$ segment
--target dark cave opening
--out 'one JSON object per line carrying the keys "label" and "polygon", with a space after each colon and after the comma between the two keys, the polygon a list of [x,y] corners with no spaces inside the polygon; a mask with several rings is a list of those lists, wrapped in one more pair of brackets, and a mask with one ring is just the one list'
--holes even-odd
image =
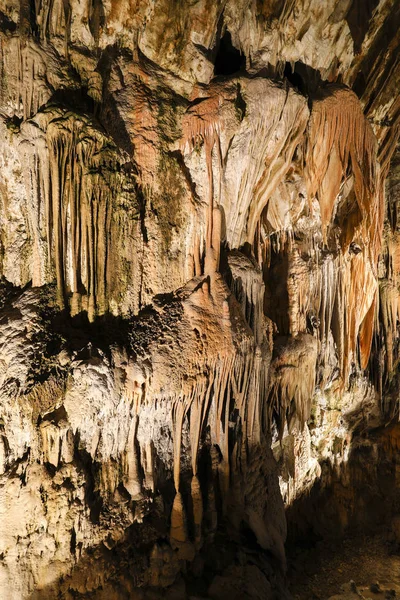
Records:
{"label": "dark cave opening", "polygon": [[316,69],[300,61],[296,61],[295,63],[286,62],[283,73],[284,76],[294,88],[304,96],[313,97],[317,91],[324,87],[327,82],[323,80],[320,72]]}
{"label": "dark cave opening", "polygon": [[245,56],[238,49],[233,46],[230,32],[226,30],[220,41],[215,61],[214,74],[216,76],[228,76],[243,70],[245,70],[246,64]]}
{"label": "dark cave opening", "polygon": [[303,94],[306,92],[304,80],[303,79],[296,69],[296,66],[293,70],[290,62],[286,62],[284,70],[284,77],[296,88]]}

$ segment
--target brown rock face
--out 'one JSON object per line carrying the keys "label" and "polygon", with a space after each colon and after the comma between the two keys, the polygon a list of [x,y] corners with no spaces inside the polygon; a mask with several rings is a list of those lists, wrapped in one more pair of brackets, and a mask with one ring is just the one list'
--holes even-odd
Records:
{"label": "brown rock face", "polygon": [[342,533],[352,525],[367,527],[378,506],[380,523],[397,511],[399,444],[398,425],[400,282],[399,202],[400,198],[400,33],[400,1],[348,0],[121,0],[82,2],[74,0],[0,1],[0,595],[3,600],[170,598],[291,598],[285,582],[287,511],[290,537]]}

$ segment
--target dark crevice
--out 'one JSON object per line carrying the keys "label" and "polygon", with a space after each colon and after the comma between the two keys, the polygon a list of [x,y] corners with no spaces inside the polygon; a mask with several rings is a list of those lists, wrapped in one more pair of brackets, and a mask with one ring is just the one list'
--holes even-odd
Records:
{"label": "dark crevice", "polygon": [[290,63],[286,62],[284,70],[284,77],[299,91],[303,94],[305,94],[305,83],[303,79],[299,73],[295,70],[293,71]]}
{"label": "dark crevice", "polygon": [[0,11],[0,30],[4,32],[8,32],[13,33],[15,32],[17,28],[17,24],[8,17],[4,12]]}
{"label": "dark crevice", "polygon": [[271,21],[280,17],[282,14],[286,4],[285,0],[270,0],[266,3],[265,0],[256,0],[256,12],[257,16],[262,18],[267,21]]}
{"label": "dark crevice", "polygon": [[81,87],[78,89],[57,89],[47,103],[47,107],[52,105],[64,107],[76,113],[79,113],[87,115],[94,115],[96,108],[96,103],[91,96],[88,95],[86,87]]}
{"label": "dark crevice", "polygon": [[40,416],[38,420],[38,424],[41,422],[48,421],[57,424],[61,421],[63,420],[67,420],[68,416],[64,406],[62,404],[60,407],[49,413],[45,414],[42,418]]}
{"label": "dark crevice", "polygon": [[283,74],[292,86],[303,95],[307,97],[313,97],[317,91],[324,87],[328,82],[322,79],[320,72],[316,69],[307,65],[300,61],[296,61],[293,66],[288,62],[285,63]]}
{"label": "dark crevice", "polygon": [[[398,33],[400,18],[400,4],[398,4],[387,16],[383,24],[372,41],[367,53],[362,58],[357,77],[352,87],[357,96],[361,98],[369,85],[377,89],[381,88],[381,82],[385,80],[389,72],[394,60],[396,60],[398,52],[398,47],[393,49],[391,56],[391,60],[385,62],[385,54],[382,50],[392,46],[394,40]],[[372,71],[378,74],[377,80],[370,80],[370,75]],[[365,107],[365,114],[369,109],[369,105]],[[374,93],[369,104],[373,101]]]}
{"label": "dark crevice", "polygon": [[148,236],[146,224],[146,198],[139,184],[136,189],[137,196],[139,207],[140,224],[142,237],[144,244],[148,244]]}
{"label": "dark crevice", "polygon": [[93,36],[94,40],[98,43],[101,28],[103,28],[105,23],[105,14],[103,5],[101,0],[92,0],[90,8],[89,24],[89,28]]}
{"label": "dark crevice", "polygon": [[235,101],[235,106],[237,115],[240,122],[243,121],[243,120],[246,115],[246,108],[247,108],[245,100],[242,94],[241,93],[241,87],[239,83],[237,85],[237,95]]}
{"label": "dark crevice", "polygon": [[185,164],[183,156],[179,150],[171,152],[171,156],[175,158],[180,167],[184,177],[187,185],[191,191],[193,197],[195,201],[200,202],[200,199],[197,193],[196,189],[196,185],[192,178],[190,170]]}
{"label": "dark crevice", "polygon": [[369,24],[373,12],[379,3],[379,0],[353,0],[350,8],[346,17],[347,22],[354,41],[354,49],[355,53],[359,53],[366,34],[368,32]]}
{"label": "dark crevice", "polygon": [[244,55],[238,49],[233,46],[230,32],[227,29],[220,41],[215,59],[214,76],[229,76],[241,71],[244,71],[246,67],[246,60]]}
{"label": "dark crevice", "polygon": [[99,523],[101,511],[103,507],[103,500],[96,485],[96,481],[98,481],[100,476],[99,472],[100,468],[99,464],[94,461],[89,453],[85,449],[80,446],[80,438],[79,433],[75,437],[75,445],[74,460],[77,467],[81,469],[86,476],[85,499],[85,503],[89,508],[90,516],[92,523]]}
{"label": "dark crevice", "polygon": [[122,57],[126,60],[131,60],[132,56],[127,52],[114,45],[105,48],[98,63],[97,70],[101,75],[103,82],[103,88],[102,92],[103,98],[99,117],[108,135],[110,135],[118,147],[121,148],[131,156],[133,155],[133,145],[124,121],[120,114],[114,95],[109,92],[109,83],[112,69],[115,69],[119,80],[120,86],[123,87],[124,83],[123,74],[118,66],[118,58]]}
{"label": "dark crevice", "polygon": [[35,4],[34,0],[20,0],[20,9],[19,30],[22,37],[26,37],[30,34],[35,35],[38,33],[36,18]]}
{"label": "dark crevice", "polygon": [[71,531],[70,550],[71,554],[75,555],[76,545],[76,532],[74,526]]}

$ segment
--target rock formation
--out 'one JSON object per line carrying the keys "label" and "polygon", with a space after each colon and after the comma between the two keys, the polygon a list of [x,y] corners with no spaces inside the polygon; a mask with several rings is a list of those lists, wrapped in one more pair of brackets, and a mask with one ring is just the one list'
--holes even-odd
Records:
{"label": "rock formation", "polygon": [[[291,536],[336,534],[353,525],[366,526],[378,504],[381,522],[395,513],[400,441],[398,414],[400,339],[400,148],[400,2],[396,0],[122,0],[78,2],[74,0],[0,1],[0,162],[0,594],[3,600],[101,598],[291,598],[285,583],[287,519]],[[372,493],[359,493],[368,480]]]}

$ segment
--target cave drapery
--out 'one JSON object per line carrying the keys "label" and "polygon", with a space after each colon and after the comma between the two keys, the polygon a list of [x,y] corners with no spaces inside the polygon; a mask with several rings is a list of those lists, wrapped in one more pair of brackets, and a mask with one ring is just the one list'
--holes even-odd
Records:
{"label": "cave drapery", "polygon": [[[5,600],[60,598],[291,598],[285,581],[287,516],[299,531],[326,530],[328,520],[341,533],[353,523],[371,521],[356,494],[365,479],[378,488],[377,460],[399,462],[398,421],[400,286],[400,242],[397,205],[400,200],[400,1],[286,0],[87,0],[2,0],[0,10],[0,591]],[[336,499],[335,514],[325,513],[321,500],[334,479],[347,491]],[[388,516],[397,507],[385,498]]]}

